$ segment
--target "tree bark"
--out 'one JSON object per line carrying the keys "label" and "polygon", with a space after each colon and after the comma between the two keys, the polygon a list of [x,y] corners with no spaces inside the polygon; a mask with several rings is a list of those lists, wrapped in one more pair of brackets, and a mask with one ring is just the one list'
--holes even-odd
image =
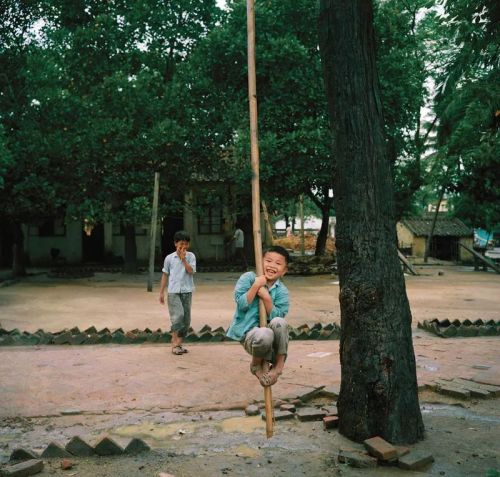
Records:
{"label": "tree bark", "polygon": [[427,238],[426,243],[424,254],[424,263],[428,263],[428,257],[430,256],[431,248],[432,241],[437,220],[439,214],[439,210],[445,193],[445,188],[443,187],[441,191],[431,225]]}
{"label": "tree bark", "polygon": [[338,405],[340,419],[339,428],[342,434],[357,441],[378,435],[393,443],[413,443],[422,438],[424,429],[419,406],[415,362],[411,329],[411,314],[405,288],[404,277],[398,260],[393,184],[383,130],[383,120],[375,63],[372,1],[366,0],[321,0],[319,23],[321,53],[331,122],[334,135],[334,198],[337,218],[336,241],[340,286],[341,330],[340,352],[341,368],[341,387]]}
{"label": "tree bark", "polygon": [[135,225],[126,224],[124,227],[125,252],[124,263],[124,273],[137,273],[137,249],[135,231]]}

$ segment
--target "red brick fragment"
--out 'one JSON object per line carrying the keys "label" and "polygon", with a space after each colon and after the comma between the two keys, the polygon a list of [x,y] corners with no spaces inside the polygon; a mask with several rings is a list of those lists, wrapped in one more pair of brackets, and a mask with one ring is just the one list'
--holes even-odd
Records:
{"label": "red brick fragment", "polygon": [[386,461],[392,460],[398,457],[397,449],[391,444],[386,441],[382,438],[378,436],[371,438],[364,441],[364,444],[370,455],[376,457],[381,460]]}
{"label": "red brick fragment", "polygon": [[323,422],[324,428],[325,430],[337,428],[338,426],[339,420],[338,416],[327,416],[323,418]]}

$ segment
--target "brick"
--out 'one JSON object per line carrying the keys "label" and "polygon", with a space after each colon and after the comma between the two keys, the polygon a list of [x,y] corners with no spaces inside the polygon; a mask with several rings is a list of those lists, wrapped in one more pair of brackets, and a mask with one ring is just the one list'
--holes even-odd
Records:
{"label": "brick", "polygon": [[367,454],[355,451],[344,450],[340,449],[338,456],[338,463],[344,463],[356,468],[372,468],[377,467],[378,460],[372,457]]}
{"label": "brick", "polygon": [[83,331],[87,334],[97,334],[97,328],[96,330],[95,326],[92,326]]}
{"label": "brick", "polygon": [[[291,412],[287,411],[279,411],[279,410],[273,412],[273,419],[276,421],[280,421],[284,420],[293,419],[295,416],[295,414]],[[266,415],[265,410],[262,414],[262,419],[266,421]]]}
{"label": "brick", "polygon": [[7,466],[1,469],[1,475],[5,477],[25,477],[33,475],[40,473],[43,469],[44,465],[42,460],[34,459],[12,465]]}
{"label": "brick", "polygon": [[133,438],[128,444],[125,448],[124,453],[132,455],[136,455],[143,452],[150,451],[150,447],[141,439],[137,438]]}
{"label": "brick", "polygon": [[45,449],[42,453],[40,457],[47,458],[54,458],[67,457],[71,457],[71,455],[64,447],[59,444],[55,442],[51,442]]}
{"label": "brick", "polygon": [[325,416],[323,419],[323,426],[325,430],[334,429],[338,427],[339,420],[338,416]]}
{"label": "brick", "polygon": [[120,455],[124,453],[123,448],[115,442],[115,441],[108,437],[105,437],[94,447],[95,453],[101,456],[112,455]]}
{"label": "brick", "polygon": [[375,437],[365,440],[364,444],[370,455],[371,455],[381,460],[388,461],[398,457],[397,451],[395,447],[391,444],[379,436],[375,436]]}
{"label": "brick", "polygon": [[35,459],[38,459],[39,457],[35,452],[22,448],[17,448],[12,451],[9,461],[23,461]]}
{"label": "brick", "polygon": [[410,453],[404,456],[399,459],[398,466],[403,469],[410,470],[417,470],[422,468],[433,462],[434,462],[434,457],[430,454],[426,452],[422,451],[411,451]]}
{"label": "brick", "polygon": [[75,436],[66,444],[65,449],[74,456],[83,457],[95,455],[95,452],[92,446],[91,446],[84,440],[78,436]]}
{"label": "brick", "polygon": [[314,408],[308,407],[310,408],[303,408],[296,410],[296,414],[298,418],[301,422],[310,421],[316,421],[323,420],[324,417],[326,417],[326,412],[321,409]]}
{"label": "brick", "polygon": [[67,459],[63,459],[61,462],[61,469],[64,470],[68,470],[72,468],[74,464],[73,463],[71,460]]}

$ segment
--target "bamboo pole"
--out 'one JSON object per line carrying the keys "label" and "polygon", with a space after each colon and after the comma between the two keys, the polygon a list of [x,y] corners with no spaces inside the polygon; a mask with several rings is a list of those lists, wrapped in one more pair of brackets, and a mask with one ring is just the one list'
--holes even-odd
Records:
{"label": "bamboo pole", "polygon": [[[247,0],[247,38],[248,60],[248,88],[250,123],[250,133],[251,155],[252,177],[251,185],[252,195],[252,207],[253,231],[256,271],[257,275],[263,275],[262,254],[262,245],[260,221],[260,197],[259,174],[259,151],[258,142],[257,111],[256,76],[255,59],[255,17],[254,0]],[[266,418],[266,433],[268,439],[273,436],[273,416],[272,395],[271,386],[265,386],[264,391]],[[262,300],[259,300],[259,305],[260,327],[267,327],[267,314]]]}
{"label": "bamboo pole", "polygon": [[158,207],[159,185],[159,172],[155,172],[154,179],[153,202],[152,209],[151,228],[150,239],[149,262],[149,268],[147,290],[148,292],[152,292],[153,288],[154,268],[155,249],[156,245],[157,223]]}

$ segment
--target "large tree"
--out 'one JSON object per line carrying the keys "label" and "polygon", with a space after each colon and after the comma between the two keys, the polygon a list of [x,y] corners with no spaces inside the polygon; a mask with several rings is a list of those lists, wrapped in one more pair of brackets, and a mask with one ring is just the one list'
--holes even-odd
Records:
{"label": "large tree", "polygon": [[337,219],[336,240],[340,285],[341,327],[340,357],[341,361],[341,388],[338,402],[341,433],[357,441],[378,435],[394,443],[412,443],[422,438],[424,429],[419,407],[415,360],[412,341],[411,316],[403,275],[397,256],[394,196],[390,164],[385,143],[383,119],[375,61],[375,45],[372,2],[363,0],[322,0],[320,8],[320,43],[330,115],[334,136],[334,194]]}

